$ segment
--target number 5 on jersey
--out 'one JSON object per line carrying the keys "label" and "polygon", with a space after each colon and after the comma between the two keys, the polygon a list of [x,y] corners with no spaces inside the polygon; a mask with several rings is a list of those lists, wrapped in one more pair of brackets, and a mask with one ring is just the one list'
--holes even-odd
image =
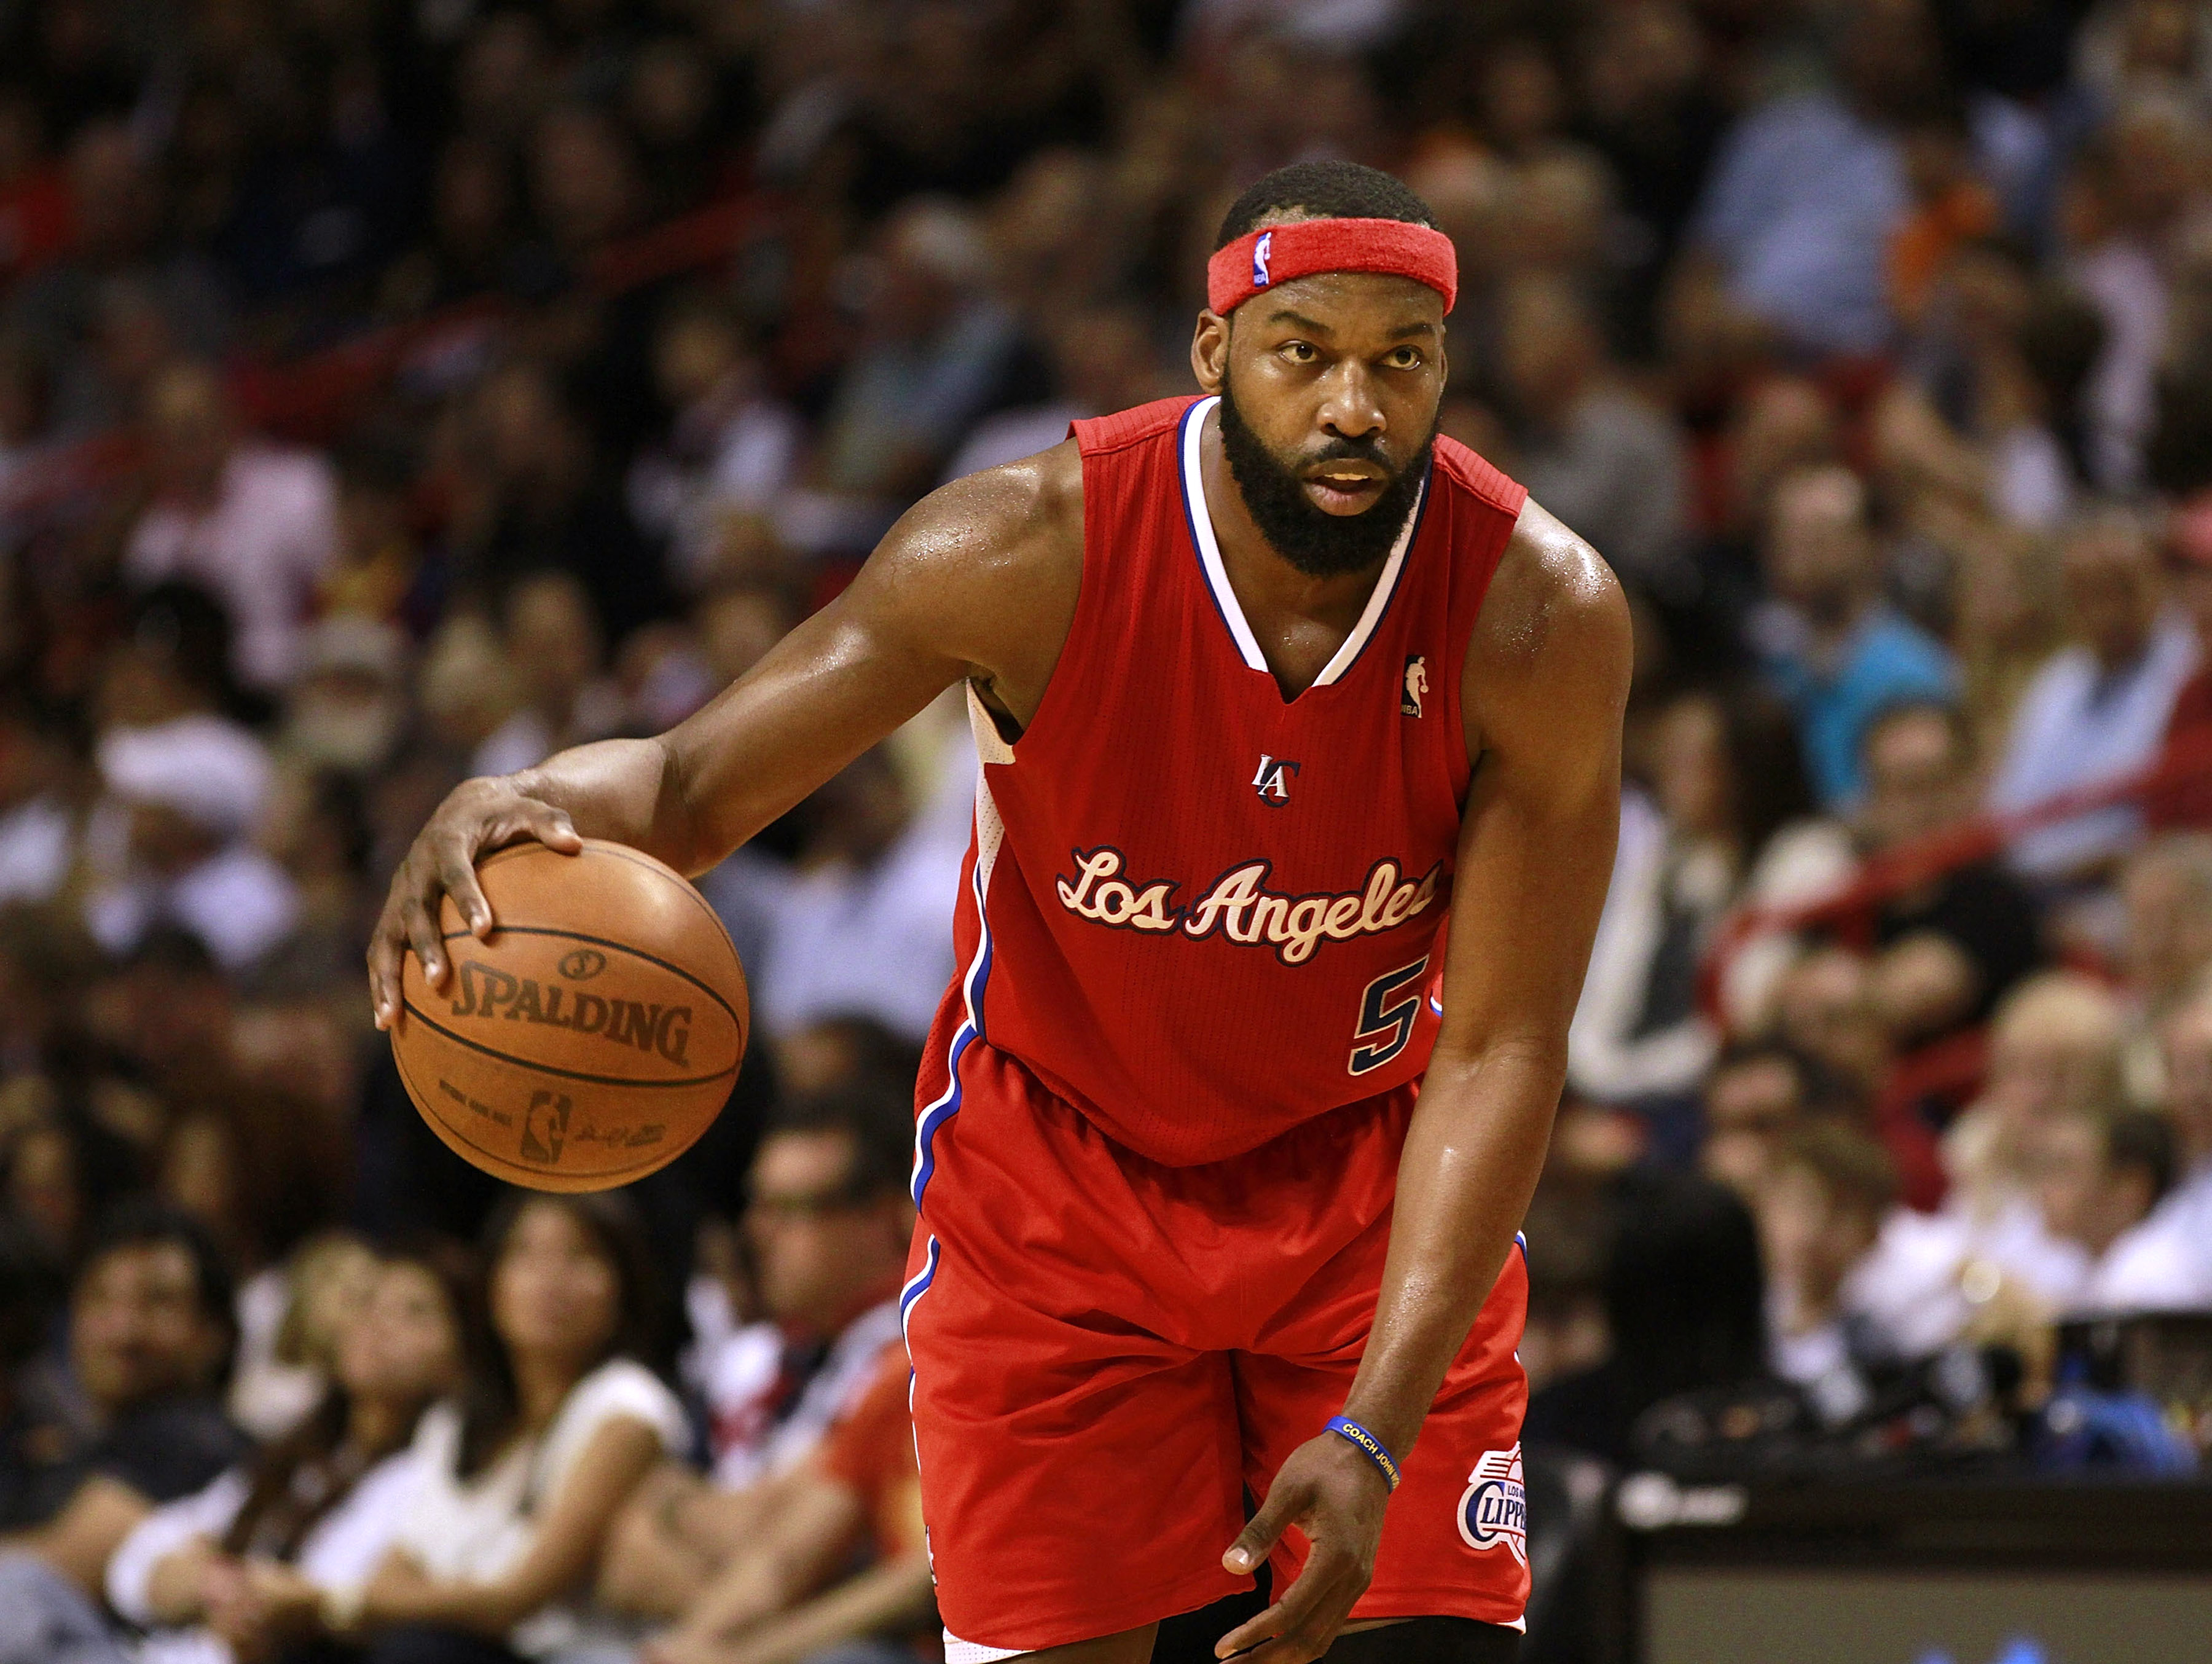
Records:
{"label": "number 5 on jersey", "polygon": [[1411,1038],[1422,999],[1422,980],[1429,964],[1426,955],[1413,963],[1376,977],[1364,990],[1347,1070],[1352,1076],[1364,1074],[1388,1063],[1402,1051]]}

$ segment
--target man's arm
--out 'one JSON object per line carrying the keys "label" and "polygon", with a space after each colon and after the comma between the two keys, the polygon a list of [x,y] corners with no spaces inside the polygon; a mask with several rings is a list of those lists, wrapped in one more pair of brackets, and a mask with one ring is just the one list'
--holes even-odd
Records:
{"label": "man's arm", "polygon": [[5,1546],[35,1554],[96,1600],[102,1598],[106,1566],[116,1550],[151,1510],[152,1505],[139,1491],[106,1474],[94,1474],[78,1487],[61,1512],[42,1527],[7,1541]]}
{"label": "man's arm", "polygon": [[[1603,562],[1534,502],[1525,509],[1482,612],[1468,660],[1463,701],[1479,760],[1461,831],[1444,980],[1444,1017],[1401,1158],[1391,1236],[1375,1322],[1345,1409],[1402,1461],[1503,1266],[1536,1183],[1565,1078],[1567,1034],[1611,871],[1618,823],[1621,723],[1632,663],[1626,600]],[[1347,1440],[1323,1432],[1286,1461],[1261,1509],[1224,1558],[1232,1571],[1255,1568],[1288,1524],[1299,1524],[1315,1543],[1306,1570],[1277,1605],[1221,1642],[1220,1655],[1274,1639],[1253,1655],[1257,1664],[1297,1664],[1324,1652],[1369,1579],[1388,1492],[1378,1469]]]}
{"label": "man's arm", "polygon": [[1018,724],[1032,716],[1072,623],[1082,568],[1081,465],[1072,440],[1048,452],[951,483],[908,511],[842,595],[791,633],[749,673],[676,729],[651,739],[609,741],[574,748],[513,776],[465,781],[433,815],[397,873],[368,951],[369,977],[378,1025],[389,1028],[400,1009],[400,964],[411,947],[434,987],[448,974],[436,921],[441,898],[450,894],[467,926],[481,938],[494,923],[473,868],[483,853],[529,838],[569,854],[590,836],[639,847],[687,875],[707,870],[904,722],[953,682],[972,677]]}
{"label": "man's arm", "polygon": [[797,1664],[843,1644],[908,1628],[934,1627],[934,1579],[927,1551],[917,1549],[901,1557],[880,1562],[797,1607],[702,1656],[702,1664]]}

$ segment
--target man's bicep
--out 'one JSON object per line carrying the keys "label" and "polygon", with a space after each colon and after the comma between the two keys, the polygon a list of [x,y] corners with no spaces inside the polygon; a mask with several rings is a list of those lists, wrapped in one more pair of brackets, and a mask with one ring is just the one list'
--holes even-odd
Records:
{"label": "man's bicep", "polygon": [[744,677],[666,737],[673,777],[713,847],[726,849],[742,842],[915,714],[946,688],[972,675],[990,677],[1033,659],[1054,613],[1052,517],[1034,480],[999,471],[945,488],[908,512],[843,593],[789,634]]}
{"label": "man's bicep", "polygon": [[1545,575],[1546,604],[1532,609],[1504,651],[1476,676],[1483,747],[1467,803],[1457,857],[1440,1047],[1475,1054],[1504,1040],[1564,1046],[1610,877],[1618,830],[1621,729],[1631,656],[1626,606],[1609,573],[1585,549]]}

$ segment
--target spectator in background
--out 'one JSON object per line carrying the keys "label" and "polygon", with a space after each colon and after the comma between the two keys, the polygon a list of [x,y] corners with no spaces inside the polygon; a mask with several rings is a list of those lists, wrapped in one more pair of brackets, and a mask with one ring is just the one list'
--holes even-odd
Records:
{"label": "spectator in background", "polygon": [[68,1326],[69,1394],[62,1402],[19,1406],[16,1442],[0,1455],[0,1562],[9,1588],[0,1606],[0,1656],[19,1661],[40,1612],[64,1617],[97,1594],[109,1556],[153,1507],[200,1489],[239,1456],[245,1441],[222,1414],[216,1392],[229,1368],[235,1333],[229,1278],[210,1239],[188,1218],[148,1204],[126,1204],[104,1222],[73,1283]]}
{"label": "spectator in background", "polygon": [[[1901,1045],[1923,1043],[1985,1021],[2004,995],[2042,962],[2035,904],[2027,890],[1994,858],[1954,865],[1881,901],[1875,917],[1874,997],[1890,1035]],[[1868,794],[1858,818],[1863,849],[1876,860],[1964,820],[1970,811],[1973,762],[1968,730],[1956,706],[1923,701],[1893,706],[1869,726],[1862,750]]]}
{"label": "spectator in background", "polygon": [[1754,695],[1698,692],[1676,695],[1650,720],[1639,768],[1650,789],[1625,793],[1614,871],[1570,1039],[1570,1078],[1577,1092],[1604,1102],[1632,1103],[1656,1115],[1662,1154],[1686,1162],[1692,1149],[1686,1123],[1668,1113],[1692,1093],[1711,1060],[1718,1038],[1698,1003],[1697,980],[1711,934],[1724,910],[1741,899],[1760,903],[1778,867],[1795,859],[1784,846],[1797,837],[1811,805],[1785,712]]}
{"label": "spectator in background", "polygon": [[1791,347],[1812,353],[1877,354],[1889,344],[1893,325],[1884,295],[1884,254],[1911,202],[1905,167],[1893,121],[1929,95],[1942,65],[1929,22],[1918,0],[1856,0],[1835,15],[1833,46],[1843,87],[1780,97],[1742,118],[1723,140],[1692,228],[1692,243],[1716,264],[1730,302],[1759,319]]}
{"label": "spectator in background", "polygon": [[449,1260],[397,1256],[370,1261],[359,1308],[330,1337],[332,1369],[329,1387],[298,1427],[196,1493],[153,1511],[125,1540],[108,1564],[104,1588],[113,1611],[148,1635],[134,1653],[138,1664],[228,1664],[311,1648],[327,1636],[331,1618],[342,1619],[397,1536],[402,1514],[420,1479],[410,1442],[423,1411],[461,1381],[465,1314],[472,1295]]}
{"label": "spectator in background", "polygon": [[2076,972],[2045,972],[2020,986],[2002,1003],[1991,1023],[1989,1060],[1982,1095],[1946,1132],[1944,1155],[1952,1183],[1950,1206],[1968,1217],[1989,1220],[2006,1212],[2026,1193],[2035,1128],[2057,1113],[2109,1106],[2119,1101],[2122,1019],[2118,1004],[2102,987]]}
{"label": "spectator in background", "polygon": [[1808,1123],[1784,1139],[1755,1206],[1766,1270],[1773,1373],[1807,1389],[1825,1422],[1848,1421],[1870,1400],[1861,1371],[1885,1351],[1884,1339],[1855,1331],[1844,1303],[1844,1284],[1875,1246],[1897,1193],[1896,1176],[1881,1146],[1832,1120]]}
{"label": "spectator in background", "polygon": [[1565,282],[1532,276],[1510,282],[1502,299],[1502,366],[1516,416],[1516,476],[1534,496],[1583,532],[1627,581],[1663,595],[1681,593],[1691,580],[1674,568],[1684,554],[1687,509],[1686,465],[1679,431],[1661,412],[1630,390],[1610,363],[1598,319]]}
{"label": "spectator in background", "polygon": [[356,780],[372,778],[391,762],[404,736],[410,714],[407,638],[396,625],[343,610],[311,627],[301,637],[298,674],[286,696],[278,746],[285,759],[311,769],[331,771]]}
{"label": "spectator in background", "polygon": [[2164,1085],[2159,1035],[2166,1017],[2188,999],[2212,960],[2212,835],[2172,834],[2154,839],[2128,860],[2118,885],[2127,928],[2122,960],[2129,1031],[2122,1063],[2126,1100],[2146,1108],[2163,1100]]}
{"label": "spectator in background", "polygon": [[322,457],[240,441],[236,414],[213,370],[196,362],[179,362],[160,373],[149,389],[143,416],[154,500],[131,534],[125,562],[129,576],[140,587],[180,577],[202,584],[222,599],[234,626],[233,669],[242,684],[266,692],[280,689],[295,674],[298,633],[335,561],[337,541],[336,486],[331,471]]}
{"label": "spectator in background", "polygon": [[502,616],[506,654],[522,693],[522,706],[485,740],[471,762],[471,774],[486,775],[508,774],[535,765],[562,749],[610,736],[623,726],[619,696],[602,676],[605,639],[583,582],[567,572],[546,570],[519,580],[506,597]]}
{"label": "spectator in background", "polygon": [[945,198],[920,197],[903,204],[888,218],[876,240],[860,348],[843,371],[824,419],[816,477],[819,486],[866,518],[867,531],[844,533],[865,549],[897,512],[939,477],[967,425],[989,407],[1017,339],[1011,315],[988,292],[985,244],[968,212]]}
{"label": "spectator in background", "polygon": [[1706,1176],[1728,1187],[1753,1207],[1774,1170],[1784,1143],[1811,1116],[1849,1114],[1841,1086],[1825,1066],[1784,1042],[1769,1040],[1737,1042],[1715,1061],[1705,1087],[1705,1127],[1698,1165]]}
{"label": "spectator in background", "polygon": [[551,1196],[512,1192],[494,1213],[485,1233],[490,1339],[458,1398],[425,1416],[412,1445],[419,1482],[408,1491],[397,1540],[368,1582],[350,1617],[377,1639],[370,1656],[414,1664],[481,1664],[488,1641],[531,1658],[623,1638],[580,1599],[620,1505],[657,1461],[683,1450],[689,1435],[681,1405],[648,1366],[659,1315],[644,1237],[629,1203],[615,1193]]}
{"label": "spectator in background", "polygon": [[964,856],[975,766],[973,748],[957,746],[933,800],[919,804],[884,746],[863,754],[817,793],[813,801],[814,824],[793,878],[773,902],[757,1020],[771,1036],[790,1032],[820,1017],[851,1014],[872,1016],[901,1035],[918,1040],[927,1033],[954,969],[946,921]]}
{"label": "spectator in background", "polygon": [[[295,1396],[267,1379],[283,1315],[297,1292],[286,1261],[292,1249],[336,1217],[345,1180],[345,1146],[340,1133],[294,1093],[258,1090],[230,1078],[228,1072],[199,1081],[182,1074],[164,1081],[167,1114],[153,1168],[156,1194],[199,1222],[218,1242],[238,1286],[239,1340],[230,1401],[241,1424],[259,1437],[275,1436],[313,1403],[313,1391]],[[349,1281],[342,1258],[331,1279],[332,1298],[343,1301]],[[320,1280],[312,1262],[301,1267],[303,1276]]]}
{"label": "spectator in background", "polygon": [[1877,1001],[1873,963],[1860,955],[1833,944],[1813,947],[1778,979],[1775,1008],[1778,1036],[1826,1067],[1842,1087],[1850,1123],[1881,1143],[1890,1158],[1901,1195],[1914,1208],[1933,1208],[1942,1195],[1944,1178],[1933,1134],[1913,1105],[1900,1099],[1894,1081],[1895,1049]]}
{"label": "spectator in background", "polygon": [[1948,651],[1883,599],[1881,552],[1868,521],[1865,488],[1847,469],[1830,465],[1788,475],[1774,489],[1762,561],[1777,600],[1753,617],[1753,639],[1771,680],[1797,713],[1807,768],[1822,805],[1833,813],[1855,808],[1862,792],[1861,755],[1866,727],[1887,707],[1911,699],[1948,701],[1954,695],[1958,671]]}
{"label": "spectator in background", "polygon": [[334,453],[337,537],[333,561],[319,595],[319,610],[325,615],[421,629],[423,608],[438,598],[425,592],[443,571],[428,574],[409,519],[409,501],[413,484],[413,457],[395,437],[371,432],[356,435]]}
{"label": "spectator in background", "polygon": [[101,875],[84,904],[86,921],[95,938],[111,954],[127,954],[159,924],[179,925],[201,938],[228,972],[243,972],[287,934],[297,914],[297,896],[283,871],[251,843],[248,835],[270,783],[270,760],[258,741],[233,724],[210,715],[191,715],[153,726],[112,729],[99,744],[97,759],[108,803],[94,839],[105,829],[112,841],[93,848]]}
{"label": "spectator in background", "polygon": [[238,1301],[240,1345],[227,1400],[233,1421],[260,1442],[276,1442],[295,1432],[324,1400],[332,1376],[339,1336],[358,1320],[374,1289],[378,1260],[365,1243],[348,1232],[324,1232],[299,1244],[281,1265],[268,1267],[240,1285]]}
{"label": "spectator in background", "polygon": [[0,689],[0,906],[11,902],[45,902],[59,890],[73,860],[78,817],[67,793],[70,773],[68,747],[51,719],[38,714],[19,694]]}
{"label": "spectator in background", "polygon": [[1163,386],[1149,322],[1139,310],[1123,305],[1093,305],[1066,313],[1050,326],[1046,344],[1052,366],[1054,397],[1042,404],[1007,410],[978,421],[944,473],[948,480],[1048,450],[1066,439],[1072,421],[1132,408],[1162,394]]}
{"label": "spectator in background", "polygon": [[664,313],[654,346],[654,372],[659,392],[675,414],[665,446],[641,455],[632,467],[627,491],[641,526],[669,540],[671,574],[685,591],[695,592],[711,587],[721,545],[721,522],[732,514],[772,518],[799,470],[805,431],[795,412],[767,389],[765,367],[748,348],[742,325],[729,307],[708,293],[680,295]]}
{"label": "spectator in background", "polygon": [[2197,494],[2176,507],[2166,519],[2161,545],[2173,599],[2190,622],[2198,646],[2198,665],[2175,696],[2165,736],[2160,767],[2166,777],[2144,803],[2148,820],[2152,828],[2184,827],[2212,831],[2212,490]]}
{"label": "spectator in background", "polygon": [[2052,1116],[2039,1131],[2033,1158],[2036,1197],[2045,1227],[2055,1239],[2076,1245],[2087,1258],[2086,1287],[2095,1288],[2105,1261],[2114,1244],[2145,1219],[2170,1189],[2174,1177],[2174,1139],[2167,1120],[2151,1110],[2128,1109],[2106,1114],[2077,1108]]}
{"label": "spectator in background", "polygon": [[[2078,519],[2066,540],[2064,569],[2066,611],[2075,643],[2056,653],[2028,686],[2014,714],[2008,745],[1989,786],[1988,807],[2000,813],[2019,812],[2075,792],[2122,781],[2154,762],[2178,694],[2198,665],[2198,648],[2186,622],[2167,608],[2152,527],[2137,512],[2107,507]],[[2119,806],[2075,816],[2019,835],[2010,855],[2019,871],[2047,886],[2108,876],[2114,860],[2141,832],[2142,813],[2131,806]]]}
{"label": "spectator in background", "polygon": [[132,389],[116,385],[102,348],[103,314],[126,293],[157,337],[156,360],[174,352],[204,357],[222,349],[230,322],[223,278],[203,253],[160,247],[166,209],[160,178],[131,127],[118,119],[88,122],[70,140],[66,167],[70,221],[70,243],[58,257],[27,276],[7,305],[9,331],[23,338],[52,374],[52,427],[71,438],[134,416]]}
{"label": "spectator in background", "polygon": [[2172,1015],[2165,1023],[2166,1108],[2174,1137],[2176,1182],[2148,1216],[2110,1244],[2083,1296],[2083,1304],[2104,1309],[2212,1309],[2212,997],[2201,992]]}
{"label": "spectator in background", "polygon": [[518,580],[550,568],[568,573],[585,586],[602,629],[617,638],[665,611],[665,582],[658,551],[647,544],[629,512],[621,485],[572,401],[544,364],[519,361],[502,364],[471,391],[465,403],[465,441],[456,459],[461,513],[453,531],[454,585],[463,600],[497,611]]}
{"label": "spectator in background", "polygon": [[[675,1468],[663,1472],[633,1501],[611,1546],[599,1586],[605,1599],[649,1618],[681,1620],[678,1631],[654,1651],[667,1659],[709,1657],[724,1636],[790,1614],[830,1581],[858,1540],[874,1537],[878,1559],[896,1564],[919,1547],[906,1530],[884,1531],[880,1452],[853,1467],[882,1412],[881,1383],[893,1377],[902,1395],[907,1378],[897,1301],[912,1226],[910,1095],[897,1080],[866,1076],[778,1107],[754,1163],[746,1218],[769,1321],[735,1331],[702,1363],[715,1459],[710,1486]],[[817,1644],[866,1636],[884,1618],[854,1624]],[[901,1587],[915,1593],[910,1563]]]}

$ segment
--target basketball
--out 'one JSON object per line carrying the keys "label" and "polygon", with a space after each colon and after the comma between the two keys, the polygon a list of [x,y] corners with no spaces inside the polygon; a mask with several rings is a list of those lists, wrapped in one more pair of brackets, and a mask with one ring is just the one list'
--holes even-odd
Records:
{"label": "basketball", "polygon": [[632,1181],[667,1164],[699,1139],[726,1103],[744,1051],[750,1022],[747,982],[726,931],[703,897],[672,869],[629,847],[587,839],[580,855],[564,855],[534,842],[507,847],[479,861],[480,881],[496,924],[481,943],[465,929],[450,897],[441,903],[441,926],[452,963],[445,989],[432,989],[412,953],[403,969],[404,1008],[391,1035],[398,1072],[419,1113],[447,1145],[478,1168],[517,1185],[548,1191],[598,1191]]}

